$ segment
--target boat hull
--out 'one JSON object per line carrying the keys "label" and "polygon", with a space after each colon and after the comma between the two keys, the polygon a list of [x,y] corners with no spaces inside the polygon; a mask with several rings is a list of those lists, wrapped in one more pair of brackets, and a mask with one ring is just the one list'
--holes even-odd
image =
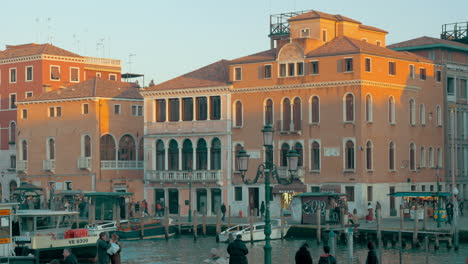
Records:
{"label": "boat hull", "polygon": [[[145,226],[143,231],[142,232],[141,228],[133,230],[118,230],[114,232],[119,236],[120,241],[121,240],[129,240],[152,239],[163,239],[166,237],[165,232],[165,226],[159,225],[156,225],[152,226]],[[172,237],[175,236],[176,232],[175,227],[171,226],[170,225],[169,230],[168,237]]]}
{"label": "boat hull", "polygon": [[[265,237],[264,230],[257,230],[253,232],[253,241],[261,241],[265,240]],[[234,238],[239,234],[242,236],[241,240],[246,241],[250,241],[251,239],[250,231],[242,231],[240,232],[232,232],[234,237]],[[272,240],[277,239],[281,239],[281,228],[272,228],[270,237]],[[228,242],[229,240],[229,232],[223,231],[218,237],[220,242]],[[284,227],[283,233],[283,237],[288,233],[289,227]]]}

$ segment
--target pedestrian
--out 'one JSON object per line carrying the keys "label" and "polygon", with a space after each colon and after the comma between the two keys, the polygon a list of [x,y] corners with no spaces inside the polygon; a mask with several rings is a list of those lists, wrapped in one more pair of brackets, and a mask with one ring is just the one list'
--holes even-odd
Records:
{"label": "pedestrian", "polygon": [[115,233],[113,233],[112,236],[111,243],[117,244],[119,247],[118,251],[113,254],[110,256],[111,264],[121,264],[121,258],[120,253],[121,255],[122,248],[121,244],[117,241],[119,241],[119,236]]}
{"label": "pedestrian", "polygon": [[73,255],[70,248],[65,248],[63,251],[64,260],[64,264],[78,264],[77,258],[76,258],[74,254]]}
{"label": "pedestrian", "polygon": [[309,247],[310,246],[306,243],[304,243],[299,249],[296,253],[295,258],[295,263],[298,264],[312,264],[313,262],[312,258],[308,249]]}
{"label": "pedestrian", "polygon": [[97,253],[96,255],[97,259],[96,263],[101,264],[109,264],[110,260],[108,253],[107,255],[107,251],[111,246],[111,245],[108,240],[108,237],[106,232],[102,232],[99,234],[99,238],[97,241]]}
{"label": "pedestrian", "polygon": [[369,222],[373,222],[374,220],[373,213],[373,209],[371,203],[368,203],[368,208],[367,206],[368,213],[366,217],[366,220],[369,224]]}
{"label": "pedestrian", "polygon": [[260,207],[261,218],[262,217],[263,218],[265,211],[265,204],[263,200]]}
{"label": "pedestrian", "polygon": [[160,217],[162,217],[163,214],[162,213],[163,208],[162,207],[161,202],[157,202],[156,207],[157,216]]}
{"label": "pedestrian", "polygon": [[229,233],[228,238],[228,242],[231,243],[235,240],[234,239],[233,233]]}
{"label": "pedestrian", "polygon": [[222,222],[223,222],[225,221],[226,207],[224,203],[223,203],[220,208],[222,215]]}
{"label": "pedestrian", "polygon": [[369,241],[367,247],[368,245],[369,252],[368,250],[368,255],[366,260],[366,264],[378,264],[378,260],[377,255],[375,250],[375,246],[373,242],[371,241]]}
{"label": "pedestrian", "polygon": [[145,214],[148,215],[149,215],[148,210],[148,204],[146,200],[143,200],[142,202]]}
{"label": "pedestrian", "polygon": [[210,251],[210,256],[206,261],[205,259],[204,263],[217,264],[227,264],[226,259],[220,256],[219,257],[218,250],[216,248],[212,248]]}
{"label": "pedestrian", "polygon": [[330,247],[327,245],[326,244],[323,248],[323,250],[325,254],[321,255],[319,260],[318,264],[335,264],[337,263],[335,257],[331,254],[330,253]]}
{"label": "pedestrian", "polygon": [[140,210],[140,203],[137,201],[135,204],[135,214],[138,214]]}
{"label": "pedestrian", "polygon": [[237,237],[233,242],[228,245],[227,251],[230,256],[229,260],[229,264],[248,264],[248,261],[246,256],[249,252],[245,244],[241,239],[242,237],[241,235],[237,235]]}
{"label": "pedestrian", "polygon": [[446,206],[446,208],[448,220],[446,223],[447,224],[452,224],[453,214],[453,204],[449,201]]}
{"label": "pedestrian", "polygon": [[464,203],[464,199],[460,198],[459,205],[459,207],[460,215],[463,216]]}

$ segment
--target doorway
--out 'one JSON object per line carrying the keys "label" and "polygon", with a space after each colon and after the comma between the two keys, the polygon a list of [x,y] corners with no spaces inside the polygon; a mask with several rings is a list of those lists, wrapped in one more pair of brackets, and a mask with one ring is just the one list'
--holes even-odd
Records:
{"label": "doorway", "polygon": [[206,213],[207,199],[207,193],[206,189],[197,189],[197,211],[201,214]]}
{"label": "doorway", "polygon": [[[165,197],[165,193],[164,189],[155,189],[155,198],[153,211],[156,212],[156,207],[157,203],[161,203],[161,204],[164,209],[165,204],[165,200],[164,202]],[[164,211],[160,213],[164,214]]]}
{"label": "doorway", "polygon": [[389,200],[390,198],[390,216],[397,216],[397,211],[395,207],[395,198],[392,194],[396,193],[395,192],[395,187],[393,186],[391,186],[389,190],[390,195]]}
{"label": "doorway", "polygon": [[217,188],[213,188],[215,189],[211,189],[212,201],[212,205],[211,212],[215,215],[216,215],[218,210],[220,209],[221,205],[221,190]]}
{"label": "doorway", "polygon": [[177,189],[169,189],[169,214],[178,214],[179,202],[179,193]]}
{"label": "doorway", "polygon": [[259,214],[259,188],[257,187],[252,187],[254,188],[249,188],[249,210],[253,210],[253,214],[254,216],[258,216]]}

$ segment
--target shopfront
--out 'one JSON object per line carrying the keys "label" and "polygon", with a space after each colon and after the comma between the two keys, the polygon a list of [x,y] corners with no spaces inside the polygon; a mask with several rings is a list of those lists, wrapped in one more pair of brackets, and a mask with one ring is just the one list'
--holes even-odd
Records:
{"label": "shopfront", "polygon": [[424,219],[424,210],[421,210],[424,206],[424,204],[427,204],[427,216],[430,218],[437,218],[436,210],[440,209],[442,222],[446,220],[446,216],[445,205],[448,197],[450,200],[451,193],[447,192],[439,192],[441,193],[433,192],[395,192],[397,193],[388,194],[392,197],[401,197],[401,204],[403,208],[403,214],[404,218],[410,219],[414,220],[416,216],[416,208],[420,209],[418,212],[418,219]]}

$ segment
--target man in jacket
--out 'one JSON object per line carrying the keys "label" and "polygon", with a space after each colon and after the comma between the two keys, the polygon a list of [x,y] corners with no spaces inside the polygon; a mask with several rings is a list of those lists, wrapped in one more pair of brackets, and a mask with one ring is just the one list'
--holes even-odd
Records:
{"label": "man in jacket", "polygon": [[67,248],[66,247],[63,251],[64,261],[65,264],[78,264],[77,258],[72,254],[71,249]]}
{"label": "man in jacket", "polygon": [[103,232],[102,231],[99,235],[99,239],[97,241],[97,263],[100,264],[109,264],[110,260],[109,255],[108,256],[107,251],[111,246],[111,245],[108,240],[107,233]]}
{"label": "man in jacket", "polygon": [[366,263],[367,264],[378,264],[378,260],[377,255],[375,250],[375,246],[373,242],[371,241],[369,241],[368,244],[368,249],[369,249],[367,258]]}
{"label": "man in jacket", "polygon": [[299,249],[296,253],[295,258],[295,263],[298,264],[312,264],[313,262],[312,258],[309,251],[308,252],[309,245],[306,243],[304,243]]}
{"label": "man in jacket", "polygon": [[321,264],[336,264],[336,260],[334,256],[330,254],[330,247],[326,245],[323,248],[325,254],[321,255],[318,263]]}
{"label": "man in jacket", "polygon": [[241,239],[242,237],[241,235],[237,235],[237,237],[234,241],[230,243],[227,249],[228,254],[230,255],[229,264],[248,264],[248,261],[246,256],[249,252],[245,244]]}

